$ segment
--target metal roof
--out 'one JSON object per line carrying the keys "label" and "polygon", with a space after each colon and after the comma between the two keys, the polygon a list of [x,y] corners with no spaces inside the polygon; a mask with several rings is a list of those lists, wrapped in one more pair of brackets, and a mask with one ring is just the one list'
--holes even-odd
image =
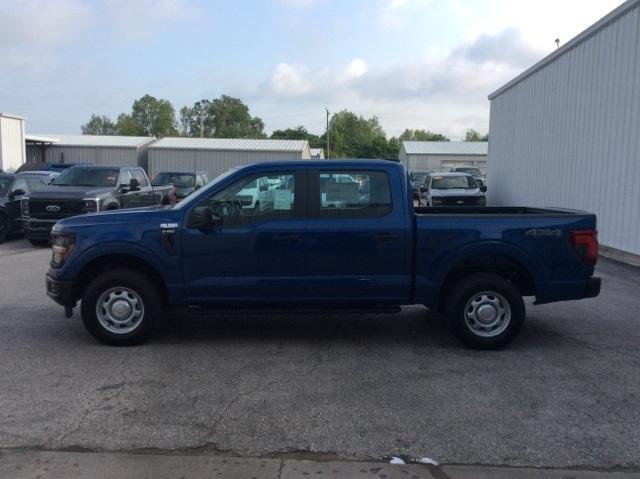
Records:
{"label": "metal roof", "polygon": [[120,136],[78,135],[53,134],[46,134],[42,135],[26,135],[25,139],[46,137],[49,140],[57,140],[57,146],[75,146],[98,147],[129,147],[133,148],[142,146],[155,140],[155,138],[151,137]]}
{"label": "metal roof", "polygon": [[51,143],[55,144],[60,143],[58,139],[48,137],[32,135],[25,135],[25,141],[29,142],[42,143]]}
{"label": "metal roof", "polygon": [[440,155],[473,155],[475,156],[488,154],[488,142],[455,142],[433,141],[403,141],[402,146],[407,154]]}
{"label": "metal roof", "polygon": [[304,151],[308,144],[306,140],[255,139],[202,138],[190,138],[166,137],[153,144],[150,148],[157,149],[194,149],[217,150],[235,150],[268,151]]}
{"label": "metal roof", "polygon": [[10,118],[20,120],[24,120],[25,118],[21,116],[18,115],[5,112],[0,112],[0,117]]}
{"label": "metal roof", "polygon": [[587,40],[597,33],[602,30],[632,9],[640,6],[640,0],[628,0],[622,4],[590,27],[585,30],[556,50],[513,79],[489,95],[487,99],[491,100],[505,92],[532,75],[545,67],[567,52],[575,48],[580,44]]}

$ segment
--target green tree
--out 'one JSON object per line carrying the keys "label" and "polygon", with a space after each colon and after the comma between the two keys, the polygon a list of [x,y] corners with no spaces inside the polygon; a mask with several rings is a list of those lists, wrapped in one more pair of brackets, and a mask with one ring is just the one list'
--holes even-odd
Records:
{"label": "green tree", "polygon": [[123,113],[118,116],[117,121],[115,126],[116,134],[123,136],[143,136],[144,134],[142,128],[132,117],[133,116]]}
{"label": "green tree", "polygon": [[143,136],[154,136],[159,138],[177,134],[174,108],[168,100],[162,99],[158,99],[148,94],[133,102],[131,118],[135,124],[139,126]]}
{"label": "green tree", "polygon": [[451,141],[447,137],[439,133],[435,133],[428,130],[418,129],[414,130],[410,129],[405,129],[405,131],[400,135],[399,140],[400,142],[405,141]]}
{"label": "green tree", "polygon": [[289,128],[281,130],[274,130],[270,137],[272,139],[307,140],[311,148],[320,148],[326,146],[326,140],[322,137],[308,132],[304,126],[300,125],[294,128]]}
{"label": "green tree", "polygon": [[258,117],[251,117],[248,106],[239,99],[225,95],[211,101],[204,99],[196,103],[190,108],[185,106],[180,111],[180,120],[181,134],[186,136],[199,137],[202,123],[203,137],[229,138],[266,138],[264,131],[264,122]]}
{"label": "green tree", "polygon": [[90,120],[85,124],[81,126],[82,134],[87,135],[116,135],[116,126],[111,119],[104,115],[100,116],[98,115],[92,114]]}
{"label": "green tree", "polygon": [[386,144],[386,136],[384,131],[380,125],[377,117],[373,117],[366,119],[346,110],[334,114],[331,118],[329,127],[330,141],[330,156],[333,158],[339,157],[358,158],[384,158],[388,150],[382,148],[383,140]]}
{"label": "green tree", "polygon": [[466,132],[465,137],[465,141],[470,142],[479,142],[488,141],[488,134],[487,134],[483,136],[477,131],[473,129],[468,129]]}

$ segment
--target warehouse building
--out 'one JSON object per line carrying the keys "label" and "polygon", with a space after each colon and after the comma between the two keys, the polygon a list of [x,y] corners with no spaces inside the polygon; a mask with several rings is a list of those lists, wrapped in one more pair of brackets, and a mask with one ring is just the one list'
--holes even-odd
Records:
{"label": "warehouse building", "polygon": [[488,197],[490,204],[564,207],[595,212],[598,217],[599,240],[603,245],[640,256],[640,0],[629,0],[592,26],[489,96],[491,103]]}
{"label": "warehouse building", "polygon": [[27,161],[37,163],[43,161],[55,164],[67,164],[88,163],[96,165],[137,166],[147,167],[148,146],[156,139],[152,137],[74,135],[45,134],[47,135],[25,135]]}
{"label": "warehouse building", "polygon": [[310,159],[311,155],[308,142],[304,140],[241,139],[201,138],[164,138],[154,143],[149,149],[149,175],[153,177],[160,171],[206,171],[211,179],[237,166],[263,161]]}
{"label": "warehouse building", "polygon": [[398,160],[405,165],[409,171],[434,171],[438,172],[447,171],[451,168],[460,167],[478,167],[485,174],[487,166],[487,142],[454,142],[432,141],[402,141]]}
{"label": "warehouse building", "polygon": [[8,172],[12,172],[18,169],[25,161],[26,156],[24,139],[25,135],[25,122],[24,118],[14,115],[0,112],[0,170]]}

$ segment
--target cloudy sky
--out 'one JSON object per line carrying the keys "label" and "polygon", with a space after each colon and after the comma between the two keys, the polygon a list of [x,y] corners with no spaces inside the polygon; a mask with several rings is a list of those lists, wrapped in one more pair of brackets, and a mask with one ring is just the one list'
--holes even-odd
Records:
{"label": "cloudy sky", "polygon": [[227,94],[240,97],[249,105],[253,114],[262,117],[268,131],[300,124],[319,134],[324,128],[326,105],[332,112],[345,108],[366,116],[377,115],[388,134],[396,135],[406,128],[426,128],[459,138],[469,126],[484,132],[488,130],[488,94],[555,49],[555,38],[565,42],[620,4],[619,0],[173,0],[0,0],[0,110],[26,116],[28,133],[76,133],[93,112],[115,118],[120,112],[129,111],[133,100],[147,93],[170,100],[177,109],[197,100]]}

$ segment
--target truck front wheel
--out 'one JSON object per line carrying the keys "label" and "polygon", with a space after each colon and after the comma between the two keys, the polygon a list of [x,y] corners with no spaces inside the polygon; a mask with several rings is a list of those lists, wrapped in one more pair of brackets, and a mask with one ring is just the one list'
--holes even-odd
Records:
{"label": "truck front wheel", "polygon": [[115,269],[97,276],[89,285],[84,292],[81,299],[81,314],[83,323],[90,334],[105,344],[119,346],[126,346],[139,344],[146,340],[151,333],[154,322],[161,314],[162,300],[155,285],[148,277],[135,271],[127,269]]}
{"label": "truck front wheel", "polygon": [[454,286],[447,299],[445,310],[449,326],[455,336],[466,345],[475,349],[489,350],[502,348],[513,340],[519,333],[524,323],[526,311],[521,294],[513,284],[498,275],[490,274],[474,274],[461,280]]}

